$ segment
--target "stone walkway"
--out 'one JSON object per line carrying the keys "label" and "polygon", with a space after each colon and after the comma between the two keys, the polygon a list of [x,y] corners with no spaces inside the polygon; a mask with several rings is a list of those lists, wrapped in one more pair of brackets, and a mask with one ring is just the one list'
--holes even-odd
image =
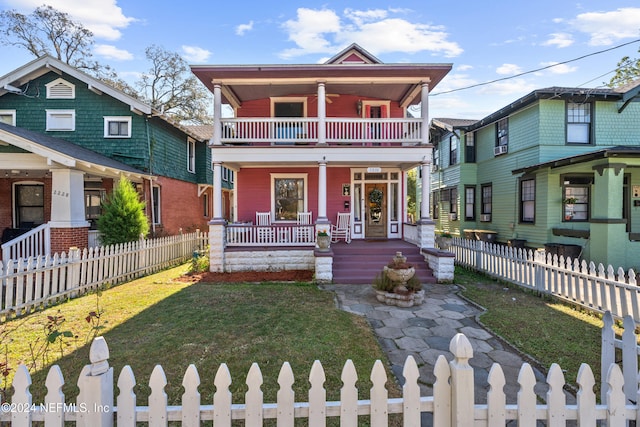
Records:
{"label": "stone walkway", "polygon": [[[407,355],[412,355],[418,364],[420,372],[420,384],[422,395],[431,396],[434,380],[433,369],[438,356],[444,355],[449,362],[454,358],[449,351],[450,340],[459,332],[463,333],[472,344],[474,354],[469,364],[474,368],[475,382],[475,403],[486,403],[488,373],[493,363],[500,363],[507,381],[504,389],[508,403],[516,403],[518,388],[517,380],[520,369],[525,361],[523,357],[481,326],[475,318],[481,311],[455,294],[460,289],[455,285],[436,285],[425,285],[425,300],[422,305],[409,308],[400,308],[383,304],[377,301],[373,288],[368,285],[324,285],[323,289],[335,291],[338,306],[345,311],[365,316],[379,340],[381,347],[387,353],[392,370],[402,385],[402,371]],[[532,365],[538,384],[535,390],[543,399],[546,392],[545,375]],[[423,425],[429,425],[427,420]]]}

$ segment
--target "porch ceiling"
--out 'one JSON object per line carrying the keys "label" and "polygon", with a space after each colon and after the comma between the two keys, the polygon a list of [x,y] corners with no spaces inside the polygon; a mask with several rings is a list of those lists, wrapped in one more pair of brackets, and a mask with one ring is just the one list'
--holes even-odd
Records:
{"label": "porch ceiling", "polygon": [[192,72],[213,92],[213,82],[223,85],[223,103],[232,103],[234,96],[240,103],[250,100],[289,95],[316,95],[318,82],[325,82],[326,93],[346,94],[397,101],[410,97],[409,104],[418,104],[421,100],[419,88],[422,83],[428,83],[431,91],[451,69],[451,64],[363,64],[357,65],[325,64],[321,65],[251,65],[219,66],[211,65],[191,66]]}
{"label": "porch ceiling", "polygon": [[286,147],[224,146],[212,148],[212,157],[214,162],[220,162],[225,166],[231,169],[238,170],[242,168],[275,167],[283,168],[290,167],[317,167],[320,162],[326,162],[328,167],[376,167],[399,168],[403,170],[408,170],[420,165],[424,161],[430,162],[432,145],[396,147],[377,147],[373,149],[364,150],[360,147]]}

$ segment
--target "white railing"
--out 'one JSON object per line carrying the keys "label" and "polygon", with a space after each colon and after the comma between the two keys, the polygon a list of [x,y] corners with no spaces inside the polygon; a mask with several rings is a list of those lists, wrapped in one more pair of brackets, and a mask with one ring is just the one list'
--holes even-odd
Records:
{"label": "white railing", "polygon": [[42,256],[50,253],[50,227],[47,222],[5,243],[1,245],[2,251],[2,259],[5,260]]}
{"label": "white railing", "polygon": [[197,231],[192,233],[101,247],[70,251],[68,255],[64,253],[41,257],[32,257],[25,259],[0,261],[0,282],[2,286],[0,297],[0,320],[32,311],[69,296],[75,296],[100,287],[106,284],[119,284],[151,273],[190,259],[195,250],[201,250],[208,245],[208,234]]}
{"label": "white railing", "polygon": [[[541,401],[534,389],[537,383],[533,369],[527,362],[522,365],[517,380],[520,389],[516,396],[507,396],[504,392],[505,376],[500,364],[494,363],[489,373],[486,402],[475,402],[474,369],[468,364],[474,353],[470,341],[461,333],[452,338],[449,348],[454,358],[449,362],[441,353],[434,364],[433,379],[421,379],[417,363],[411,355],[406,358],[403,371],[402,398],[389,398],[385,385],[388,380],[383,362],[376,361],[368,378],[372,383],[367,400],[359,400],[358,375],[352,362],[348,360],[342,368],[340,401],[326,401],[324,368],[319,361],[314,362],[305,381],[309,382],[308,401],[296,402],[292,385],[295,380],[291,366],[286,361],[280,369],[276,402],[266,404],[263,399],[263,378],[258,364],[254,363],[249,370],[246,379],[247,392],[240,396],[231,394],[232,377],[226,364],[219,365],[214,380],[216,391],[210,401],[203,404],[199,390],[200,378],[195,365],[189,365],[183,377],[181,405],[169,405],[165,387],[179,387],[179,384],[168,384],[162,365],[156,365],[149,379],[150,394],[145,406],[139,406],[136,394],[136,379],[130,366],[126,365],[120,372],[117,382],[118,395],[114,386],[114,370],[109,365],[109,350],[103,337],[96,338],[90,347],[90,365],[85,365],[77,382],[79,393],[75,402],[67,402],[62,391],[65,380],[57,364],[50,369],[45,384],[48,391],[42,404],[32,403],[30,374],[23,364],[18,367],[13,380],[14,395],[0,413],[0,422],[11,422],[12,427],[29,427],[38,422],[45,422],[45,426],[64,425],[69,422],[79,426],[112,427],[115,421],[119,427],[135,427],[140,423],[151,426],[167,426],[169,421],[180,422],[182,426],[200,426],[202,421],[213,421],[216,427],[229,427],[242,420],[245,426],[262,426],[265,420],[274,420],[278,426],[294,426],[297,420],[306,420],[309,426],[325,426],[328,419],[339,419],[341,427],[356,427],[362,422],[375,427],[389,426],[390,415],[402,414],[403,426],[420,426],[422,413],[432,413],[433,426],[504,426],[513,421],[522,426],[534,426],[540,423],[551,426],[565,426],[567,421],[576,421],[578,425],[594,425],[604,422],[610,427],[621,427],[640,417],[637,403],[627,403],[623,392],[624,380],[619,367],[614,363],[602,374],[609,391],[603,401],[598,404],[593,388],[595,381],[591,368],[584,363],[579,370],[577,381],[580,390],[575,403],[569,403],[564,391],[565,379],[560,365],[552,364],[546,379],[548,391]],[[432,396],[421,396],[419,384],[422,380],[433,384]],[[637,379],[631,385],[637,387]]]}
{"label": "white railing", "polygon": [[226,227],[226,246],[315,246],[316,241],[315,236],[315,226],[311,225],[298,225],[294,224],[262,226],[238,224],[231,224]]}
{"label": "white railing", "polygon": [[610,265],[606,269],[602,263],[597,266],[592,262],[566,259],[562,256],[547,254],[541,250],[535,251],[461,238],[453,238],[450,250],[455,254],[455,261],[458,265],[469,267],[505,281],[543,293],[550,294],[569,302],[602,313],[609,311],[619,320],[629,315],[640,325],[640,289],[637,285],[636,273],[630,268],[627,273],[621,267],[616,270]]}
{"label": "white railing", "polygon": [[[226,144],[250,144],[266,143],[276,145],[289,145],[296,144],[301,145],[314,144],[318,142],[318,128],[324,124],[315,117],[306,118],[222,118],[222,130],[221,143]],[[324,122],[326,142],[334,144],[383,145],[396,145],[400,144],[413,145],[421,142],[421,133],[422,119],[409,118],[373,119],[349,118],[326,118]]]}

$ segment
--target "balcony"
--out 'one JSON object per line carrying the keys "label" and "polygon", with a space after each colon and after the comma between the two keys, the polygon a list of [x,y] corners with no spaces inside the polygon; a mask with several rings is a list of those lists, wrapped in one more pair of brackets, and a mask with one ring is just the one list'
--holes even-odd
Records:
{"label": "balcony", "polygon": [[322,126],[324,127],[324,140],[329,145],[374,146],[390,146],[417,145],[422,142],[422,119],[407,118],[372,119],[350,118],[325,118],[321,120],[315,116],[305,118],[221,118],[222,132],[220,142],[214,141],[214,144],[233,145],[267,146],[274,145],[314,145],[320,142]]}

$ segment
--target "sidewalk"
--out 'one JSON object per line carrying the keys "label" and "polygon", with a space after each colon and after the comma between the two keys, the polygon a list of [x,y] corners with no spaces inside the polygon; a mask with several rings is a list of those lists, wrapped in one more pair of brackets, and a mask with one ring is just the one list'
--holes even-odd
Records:
{"label": "sidewalk", "polygon": [[[473,349],[473,357],[470,361],[475,377],[475,403],[486,403],[488,373],[494,363],[500,363],[507,381],[504,389],[508,403],[516,403],[518,390],[517,378],[522,365],[525,361],[522,356],[485,329],[477,322],[476,317],[481,311],[461,298],[456,293],[459,289],[457,285],[424,284],[425,300],[422,305],[409,308],[400,308],[383,304],[376,300],[375,292],[370,285],[325,285],[323,289],[335,291],[338,306],[343,310],[366,317],[379,340],[381,347],[387,353],[392,370],[400,383],[403,383],[402,370],[407,356],[412,355],[416,361],[420,371],[420,388],[423,396],[433,394],[432,385],[435,380],[433,369],[438,356],[444,355],[449,362],[453,357],[449,350],[449,343],[458,332],[463,333],[471,342]],[[545,375],[532,365],[538,384],[534,390],[544,400],[547,389],[545,382]]]}

